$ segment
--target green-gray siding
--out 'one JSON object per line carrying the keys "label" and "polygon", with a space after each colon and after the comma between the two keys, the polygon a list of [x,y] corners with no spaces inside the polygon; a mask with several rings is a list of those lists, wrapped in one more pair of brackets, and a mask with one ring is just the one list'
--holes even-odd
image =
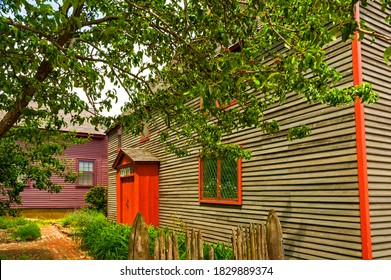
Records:
{"label": "green-gray siding", "polygon": [[[363,41],[362,48],[363,80],[372,83],[375,89],[380,95],[380,99],[375,105],[365,106],[365,116],[369,188],[371,232],[372,238],[373,259],[391,259],[391,68],[384,63],[383,54],[386,47],[390,46],[390,43],[377,38],[373,44],[370,37]],[[386,14],[380,10],[380,4],[372,1],[368,1],[368,6],[361,9],[360,13],[362,18],[370,28],[381,33],[391,36],[391,30],[390,25],[384,23],[385,16],[391,13],[389,9]]]}
{"label": "green-gray siding", "polygon": [[[244,148],[252,150],[253,154],[251,160],[244,160],[242,173],[243,181],[243,206],[199,204],[198,199],[198,147],[194,147],[189,157],[181,158],[165,153],[158,140],[158,135],[153,130],[163,129],[161,122],[152,128],[149,142],[140,143],[139,138],[127,135],[123,137],[124,147],[138,147],[146,149],[161,159],[159,174],[159,216],[161,225],[172,227],[186,226],[202,229],[204,237],[208,240],[227,242],[233,225],[265,221],[270,208],[274,208],[279,215],[283,228],[286,257],[294,259],[361,259],[361,244],[355,132],[354,106],[332,108],[322,105],[309,105],[300,97],[290,95],[284,105],[271,108],[266,112],[265,118],[279,120],[282,131],[274,135],[266,135],[252,128],[242,130],[229,137],[226,141],[242,144]],[[331,65],[337,67],[344,75],[340,87],[352,86],[351,44],[335,41],[328,49],[328,60]],[[304,139],[291,142],[286,141],[287,129],[301,124],[308,124],[312,131],[312,135]],[[115,157],[116,133],[114,129],[109,135],[110,149],[108,154],[110,167]],[[115,172],[110,169],[109,176],[110,189],[109,200],[115,203]],[[116,216],[115,205],[109,205],[109,217],[114,220]],[[196,100],[193,105],[198,107]]]}

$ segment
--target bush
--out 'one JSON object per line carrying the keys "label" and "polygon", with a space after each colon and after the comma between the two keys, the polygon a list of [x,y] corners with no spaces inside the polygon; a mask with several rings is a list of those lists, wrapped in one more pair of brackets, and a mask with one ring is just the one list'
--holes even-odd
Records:
{"label": "bush", "polygon": [[86,194],[84,198],[85,202],[91,205],[90,208],[101,212],[105,214],[106,216],[107,208],[107,196],[108,188],[104,186],[98,186],[91,188]]}
{"label": "bush", "polygon": [[62,226],[65,227],[71,227],[77,229],[82,228],[86,226],[91,222],[97,220],[106,221],[106,217],[100,212],[94,210],[90,210],[85,208],[80,210],[75,211],[63,218],[59,221]]}
{"label": "bush", "polygon": [[0,229],[4,229],[15,228],[22,225],[26,225],[28,222],[29,224],[28,220],[22,217],[15,218],[13,219],[7,218],[3,216],[0,216]]}
{"label": "bush", "polygon": [[16,239],[20,239],[22,241],[30,241],[35,240],[41,237],[41,231],[38,225],[34,223],[28,223],[28,224],[17,227],[16,231],[12,234],[12,237]]}
{"label": "bush", "polygon": [[94,258],[100,260],[128,260],[128,246],[131,227],[127,225],[123,225],[107,221],[103,221],[95,220],[90,223],[81,231],[82,247]]}

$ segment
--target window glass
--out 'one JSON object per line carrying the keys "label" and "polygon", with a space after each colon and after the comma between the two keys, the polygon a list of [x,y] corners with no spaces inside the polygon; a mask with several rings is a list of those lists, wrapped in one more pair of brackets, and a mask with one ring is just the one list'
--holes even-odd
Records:
{"label": "window glass", "polygon": [[129,175],[134,173],[134,166],[130,166],[132,167],[128,167],[120,169],[120,175],[121,177]]}
{"label": "window glass", "polygon": [[203,162],[203,197],[210,198],[216,198],[217,196],[217,189],[218,185],[217,178],[217,159],[204,159]]}
{"label": "window glass", "polygon": [[92,161],[84,161],[80,160],[78,166],[78,185],[87,186],[92,186],[94,183],[94,162]]}
{"label": "window glass", "polygon": [[143,120],[142,123],[143,126],[142,129],[140,141],[145,141],[149,139],[149,125],[147,121]]}
{"label": "window glass", "polygon": [[221,170],[221,188],[220,193],[222,198],[237,198],[238,192],[238,181],[237,162],[236,160],[228,158],[221,158],[220,162]]}
{"label": "window glass", "polygon": [[218,159],[201,159],[201,166],[200,174],[201,178],[200,183],[200,196],[201,202],[211,202],[237,204],[241,203],[241,176],[239,177],[240,171],[238,161],[230,158],[222,158]]}

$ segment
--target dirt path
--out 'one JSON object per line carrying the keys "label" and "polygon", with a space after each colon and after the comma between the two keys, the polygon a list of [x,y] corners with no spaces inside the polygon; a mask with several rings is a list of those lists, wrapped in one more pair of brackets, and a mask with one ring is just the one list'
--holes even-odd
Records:
{"label": "dirt path", "polygon": [[5,243],[0,243],[0,255],[6,256],[10,259],[20,259],[43,260],[86,260],[90,259],[85,252],[81,251],[78,244],[64,233],[62,233],[55,225],[41,226],[42,237],[36,241]]}

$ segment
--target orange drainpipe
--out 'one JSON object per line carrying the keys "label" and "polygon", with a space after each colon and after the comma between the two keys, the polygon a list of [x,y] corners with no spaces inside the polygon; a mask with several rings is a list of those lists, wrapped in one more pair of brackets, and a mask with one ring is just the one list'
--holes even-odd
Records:
{"label": "orange drainpipe", "polygon": [[[358,175],[359,194],[360,206],[360,219],[362,243],[362,259],[367,260],[372,259],[372,245],[371,240],[370,217],[369,203],[368,180],[367,160],[366,153],[366,139],[365,130],[364,107],[363,103],[361,103],[361,99],[357,97],[355,104],[356,141],[357,149]],[[361,44],[359,41],[359,34],[355,32],[352,44],[352,53],[354,85],[359,85],[363,82],[362,73],[362,67]],[[355,16],[356,20],[359,20],[360,16],[359,9],[359,3],[356,3]]]}

